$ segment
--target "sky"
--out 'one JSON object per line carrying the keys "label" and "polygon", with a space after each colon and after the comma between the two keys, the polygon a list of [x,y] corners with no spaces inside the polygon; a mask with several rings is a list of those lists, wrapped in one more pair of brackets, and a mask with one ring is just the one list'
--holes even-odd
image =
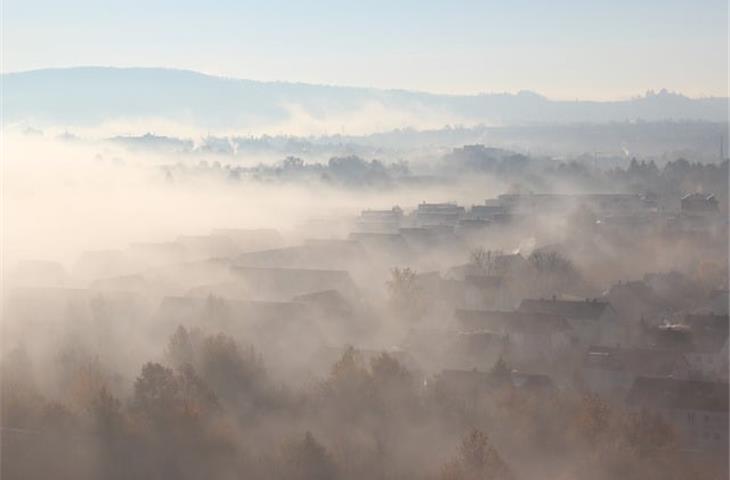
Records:
{"label": "sky", "polygon": [[456,94],[531,90],[555,99],[623,99],[664,88],[693,96],[728,96],[728,0],[701,0],[525,1],[521,0],[445,1],[248,1],[244,0],[160,1],[2,0],[2,72],[85,65],[169,67],[239,78],[416,90]]}

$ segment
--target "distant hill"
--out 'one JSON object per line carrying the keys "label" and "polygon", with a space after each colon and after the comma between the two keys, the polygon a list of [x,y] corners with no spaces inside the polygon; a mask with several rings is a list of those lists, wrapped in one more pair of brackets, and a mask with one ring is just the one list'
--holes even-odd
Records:
{"label": "distant hill", "polygon": [[664,91],[624,101],[555,101],[531,92],[511,94],[441,95],[410,91],[255,81],[217,77],[189,71],[154,68],[77,67],[73,68],[39,70],[2,75],[3,89],[2,107],[6,124],[21,122],[35,127],[54,126],[87,126],[110,120],[155,118],[183,123],[205,128],[246,128],[258,124],[275,124],[289,120],[293,112],[324,121],[356,118],[360,115],[403,113],[404,126],[415,117],[444,118],[443,125],[457,119],[465,123],[507,125],[588,122],[621,122],[631,120],[695,120],[725,122],[728,117],[728,98],[708,98],[694,99]]}

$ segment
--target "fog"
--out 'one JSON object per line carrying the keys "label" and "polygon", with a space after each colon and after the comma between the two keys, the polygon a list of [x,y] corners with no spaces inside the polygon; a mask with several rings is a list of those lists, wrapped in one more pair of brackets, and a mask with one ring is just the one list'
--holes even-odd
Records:
{"label": "fog", "polygon": [[[360,133],[380,132],[416,122],[421,129],[438,128],[453,119],[430,112],[408,117],[374,103],[355,115],[320,120],[292,106],[287,122],[238,137],[235,129],[203,133],[161,121],[157,135],[143,136],[150,124],[116,123],[70,130],[57,126],[36,132],[14,126],[3,130],[2,255],[2,478],[424,478],[460,479],[719,478],[727,477],[728,275],[728,160],[697,152],[695,140],[676,140],[675,147],[696,156],[682,159],[666,150],[643,156],[579,154],[549,138],[528,146],[516,136],[501,143],[443,141],[441,133],[414,130],[359,137],[316,137],[340,122]],[[258,134],[286,135],[283,148],[275,139]]]}

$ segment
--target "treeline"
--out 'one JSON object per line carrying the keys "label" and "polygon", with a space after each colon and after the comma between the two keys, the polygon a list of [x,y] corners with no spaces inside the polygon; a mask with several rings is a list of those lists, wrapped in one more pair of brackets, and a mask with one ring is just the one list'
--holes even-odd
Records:
{"label": "treeline", "polygon": [[728,202],[728,161],[713,163],[691,162],[682,158],[658,166],[655,161],[632,159],[626,167],[602,166],[599,161],[584,158],[567,161],[558,161],[545,157],[528,156],[505,150],[475,144],[454,149],[429,168],[427,177],[419,175],[417,166],[402,160],[387,162],[376,159],[367,160],[357,155],[331,157],[327,162],[305,162],[301,157],[289,156],[279,162],[248,167],[228,163],[201,161],[194,165],[177,164],[164,166],[163,173],[168,180],[184,179],[190,177],[210,176],[235,182],[246,179],[264,182],[273,181],[289,182],[302,181],[317,181],[349,187],[364,186],[394,186],[401,182],[432,182],[461,176],[488,175],[512,186],[512,190],[542,192],[564,191],[627,192],[656,195],[661,199],[678,202],[679,197],[686,193],[703,192],[716,194],[722,206]]}
{"label": "treeline", "polygon": [[[439,377],[422,381],[386,352],[366,362],[357,350],[348,347],[326,375],[299,389],[278,384],[267,374],[264,361],[252,347],[243,347],[229,336],[178,327],[156,361],[145,362],[133,382],[120,385],[113,370],[97,356],[77,355],[74,361],[56,365],[33,366],[21,348],[4,356],[2,364],[2,479],[64,478],[83,479],[153,478],[158,479],[240,478],[281,479],[387,479],[432,478],[437,479],[600,478],[653,479],[719,478],[716,472],[693,462],[679,447],[673,429],[659,418],[646,413],[629,413],[582,391],[529,391],[512,386],[509,367],[500,360],[489,374],[489,390],[474,395],[456,391]],[[57,393],[34,377],[40,366],[62,380]]]}
{"label": "treeline", "polygon": [[662,198],[677,198],[686,193],[702,192],[715,194],[722,205],[727,204],[728,186],[728,159],[715,163],[690,162],[682,157],[658,167],[654,160],[638,160],[633,157],[625,167],[603,167],[599,160],[587,158],[559,162],[548,158],[527,156],[504,150],[486,147],[482,145],[472,145],[455,149],[443,158],[442,169],[450,168],[462,172],[477,172],[491,175],[513,184],[515,188],[538,192],[552,192],[555,188],[571,190],[577,187],[582,191],[597,192],[630,192],[644,194],[654,194]]}
{"label": "treeline", "polygon": [[201,161],[196,166],[187,166],[180,163],[163,167],[163,172],[167,180],[201,176],[211,176],[236,182],[246,178],[261,182],[272,181],[290,182],[297,181],[319,181],[330,184],[350,187],[363,186],[383,186],[392,185],[395,181],[409,177],[411,173],[407,163],[402,161],[388,163],[375,159],[367,160],[355,155],[333,157],[326,163],[305,163],[301,158],[290,156],[273,165],[261,164],[254,167],[246,167],[216,162]]}

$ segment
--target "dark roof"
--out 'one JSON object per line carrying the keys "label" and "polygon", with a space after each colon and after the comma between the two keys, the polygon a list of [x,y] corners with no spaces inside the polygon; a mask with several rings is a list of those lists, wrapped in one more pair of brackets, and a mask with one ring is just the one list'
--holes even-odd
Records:
{"label": "dark roof", "polygon": [[[340,270],[308,269],[294,268],[276,268],[242,267],[236,266],[232,268],[232,272],[257,282],[281,282],[301,284],[311,283],[313,285],[321,283],[331,284],[342,287],[352,287],[352,281],[348,271]],[[316,288],[312,288],[308,291],[316,291]]]}
{"label": "dark roof", "polygon": [[341,241],[308,240],[302,245],[243,253],[235,258],[235,264],[240,266],[257,267],[317,268],[331,269],[342,265],[363,259],[366,255],[365,251],[359,243],[351,240]]}
{"label": "dark roof", "polygon": [[614,310],[609,303],[594,299],[581,301],[549,299],[526,299],[521,302],[518,310],[522,312],[554,314],[562,316],[568,319],[593,320],[598,319],[606,310]]}
{"label": "dark roof", "polygon": [[352,308],[350,304],[341,293],[333,289],[329,289],[295,296],[292,300],[294,302],[311,304],[332,313],[351,313]]}
{"label": "dark roof", "polygon": [[727,337],[730,325],[729,316],[727,315],[716,315],[711,313],[709,314],[688,314],[685,316],[684,323],[690,327],[692,331],[698,334],[706,334],[715,333]]}
{"label": "dark roof", "polygon": [[608,291],[608,295],[623,294],[628,294],[643,297],[645,296],[652,297],[654,293],[651,287],[645,282],[641,280],[636,281],[620,282],[611,286],[610,290]]}
{"label": "dark roof", "polygon": [[502,276],[492,275],[474,275],[466,274],[464,280],[464,282],[469,285],[485,289],[490,289],[499,288],[503,286],[505,282],[506,277]]}
{"label": "dark roof", "polygon": [[475,369],[471,370],[466,370],[446,369],[437,375],[435,379],[437,383],[442,385],[451,393],[461,393],[465,391],[475,390],[487,387],[489,383],[489,373],[481,371]]}
{"label": "dark roof", "polygon": [[707,195],[699,193],[690,193],[692,194],[687,194],[682,197],[681,196],[681,200],[693,200],[714,201],[716,197],[712,194]]}
{"label": "dark roof", "polygon": [[505,343],[505,337],[497,333],[491,332],[459,332],[454,338],[453,348],[464,353],[468,353],[479,354],[487,351],[494,347],[504,347]]}
{"label": "dark roof", "polygon": [[554,314],[532,313],[513,311],[497,311],[456,309],[455,316],[460,327],[467,331],[475,331],[486,330],[512,332],[550,333],[568,330],[572,329],[565,318]]}
{"label": "dark roof", "polygon": [[628,405],[635,407],[682,410],[690,410],[724,412],[728,412],[728,383],[710,382],[694,380],[681,380],[669,378],[643,377],[638,377],[635,381],[627,396],[626,401]]}
{"label": "dark roof", "polygon": [[621,348],[598,346],[591,346],[586,353],[583,364],[584,368],[629,372],[640,375],[651,376],[667,376],[672,374],[676,366],[687,362],[681,353],[669,350],[642,348]]}
{"label": "dark roof", "polygon": [[551,390],[555,389],[554,382],[550,376],[543,374],[528,374],[512,372],[511,377],[513,386],[517,388],[532,390]]}

